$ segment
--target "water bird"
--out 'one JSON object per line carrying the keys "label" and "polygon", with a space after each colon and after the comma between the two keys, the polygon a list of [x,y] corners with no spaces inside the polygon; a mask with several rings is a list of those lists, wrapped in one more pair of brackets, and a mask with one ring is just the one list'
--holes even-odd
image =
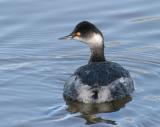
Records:
{"label": "water bird", "polygon": [[130,96],[134,90],[134,84],[132,79],[128,71],[121,66],[120,64],[106,60],[104,53],[104,38],[102,32],[93,24],[87,21],[82,21],[76,25],[73,31],[68,35],[61,38],[59,39],[69,39],[81,41],[89,46],[91,53],[91,55],[88,64],[85,65],[78,68],[74,73],[66,82],[64,86],[64,88],[63,95],[65,99],[69,99],[74,101],[78,101],[84,103],[100,103],[109,102],[121,99],[127,96]]}

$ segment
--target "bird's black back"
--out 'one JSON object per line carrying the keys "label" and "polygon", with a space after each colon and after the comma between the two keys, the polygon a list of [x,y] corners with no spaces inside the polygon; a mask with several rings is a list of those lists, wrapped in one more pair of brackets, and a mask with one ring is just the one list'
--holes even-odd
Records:
{"label": "bird's black back", "polygon": [[106,61],[104,62],[96,62],[90,63],[86,65],[80,67],[75,71],[74,75],[78,76],[84,84],[91,86],[97,85],[101,86],[105,86],[109,84],[117,79],[118,79],[122,77],[130,77],[129,72],[123,68],[123,67],[118,64],[113,62]]}

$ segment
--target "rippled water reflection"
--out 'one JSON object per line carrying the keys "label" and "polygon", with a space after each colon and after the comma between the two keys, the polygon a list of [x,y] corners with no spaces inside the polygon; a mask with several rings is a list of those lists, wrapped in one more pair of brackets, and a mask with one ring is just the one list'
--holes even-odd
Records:
{"label": "rippled water reflection", "polygon": [[[118,1],[108,0],[94,1],[76,0],[78,1],[70,0],[66,1],[62,0],[56,1],[44,0],[46,1],[36,0],[33,1],[29,0],[0,0],[0,26],[1,30],[0,39],[0,115],[0,126],[5,127],[23,127],[21,126],[30,127],[32,126],[37,127],[52,127],[56,126],[61,127],[65,126],[72,127],[81,127],[90,124],[90,126],[102,126],[147,127],[159,127],[160,121],[160,91],[159,83],[160,81],[160,42],[160,17],[159,13],[160,9],[160,1],[156,0],[152,1],[148,0],[124,0]],[[73,27],[82,20],[89,20],[98,26],[104,34],[106,47],[105,52],[107,59],[117,62],[129,70],[134,80],[136,89],[130,102],[123,105],[113,112],[97,112],[108,106],[90,106],[94,109],[88,114],[84,114],[84,105],[78,104],[67,105],[62,96],[64,82],[74,71],[78,67],[87,63],[89,51],[88,47],[81,43],[73,41],[61,42],[56,39],[72,31]]]}

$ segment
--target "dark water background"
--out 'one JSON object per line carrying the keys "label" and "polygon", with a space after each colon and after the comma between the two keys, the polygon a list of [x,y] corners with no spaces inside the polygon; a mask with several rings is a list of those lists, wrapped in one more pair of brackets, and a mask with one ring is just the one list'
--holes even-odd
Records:
{"label": "dark water background", "polygon": [[[76,127],[91,126],[95,127],[99,126],[130,127],[160,127],[160,0],[121,0],[117,1],[109,0],[94,1],[90,0],[7,0],[0,0],[0,127]],[[60,41],[56,39],[71,32],[75,25],[82,20],[87,20],[92,22],[100,28],[104,34],[106,47],[105,52],[107,59],[119,63],[124,67],[129,70],[134,80],[136,90],[131,101],[118,111],[108,113],[100,112],[92,116],[83,115],[79,112],[67,110],[68,107],[62,97],[64,82],[74,71],[78,67],[87,63],[89,56],[89,48],[85,45],[79,42],[73,41]],[[75,105],[74,107],[79,107]],[[87,122],[87,120],[92,122]]]}

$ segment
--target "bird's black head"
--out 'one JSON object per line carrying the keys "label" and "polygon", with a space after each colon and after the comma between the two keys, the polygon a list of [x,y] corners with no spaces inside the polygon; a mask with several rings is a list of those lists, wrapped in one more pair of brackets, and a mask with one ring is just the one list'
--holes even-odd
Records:
{"label": "bird's black head", "polygon": [[91,23],[87,21],[83,21],[81,22],[78,24],[77,24],[72,33],[67,36],[60,38],[61,39],[73,39],[81,41],[91,45],[97,43],[99,43],[103,41],[103,36],[101,32],[97,27],[96,29],[96,26]]}
{"label": "bird's black head", "polygon": [[97,34],[101,34],[101,32],[91,23],[87,21],[82,21],[84,22],[79,22],[81,23],[77,24],[75,28],[71,34],[74,35],[78,35],[82,37],[83,38],[87,38],[91,36],[92,36],[92,34],[96,33]]}

